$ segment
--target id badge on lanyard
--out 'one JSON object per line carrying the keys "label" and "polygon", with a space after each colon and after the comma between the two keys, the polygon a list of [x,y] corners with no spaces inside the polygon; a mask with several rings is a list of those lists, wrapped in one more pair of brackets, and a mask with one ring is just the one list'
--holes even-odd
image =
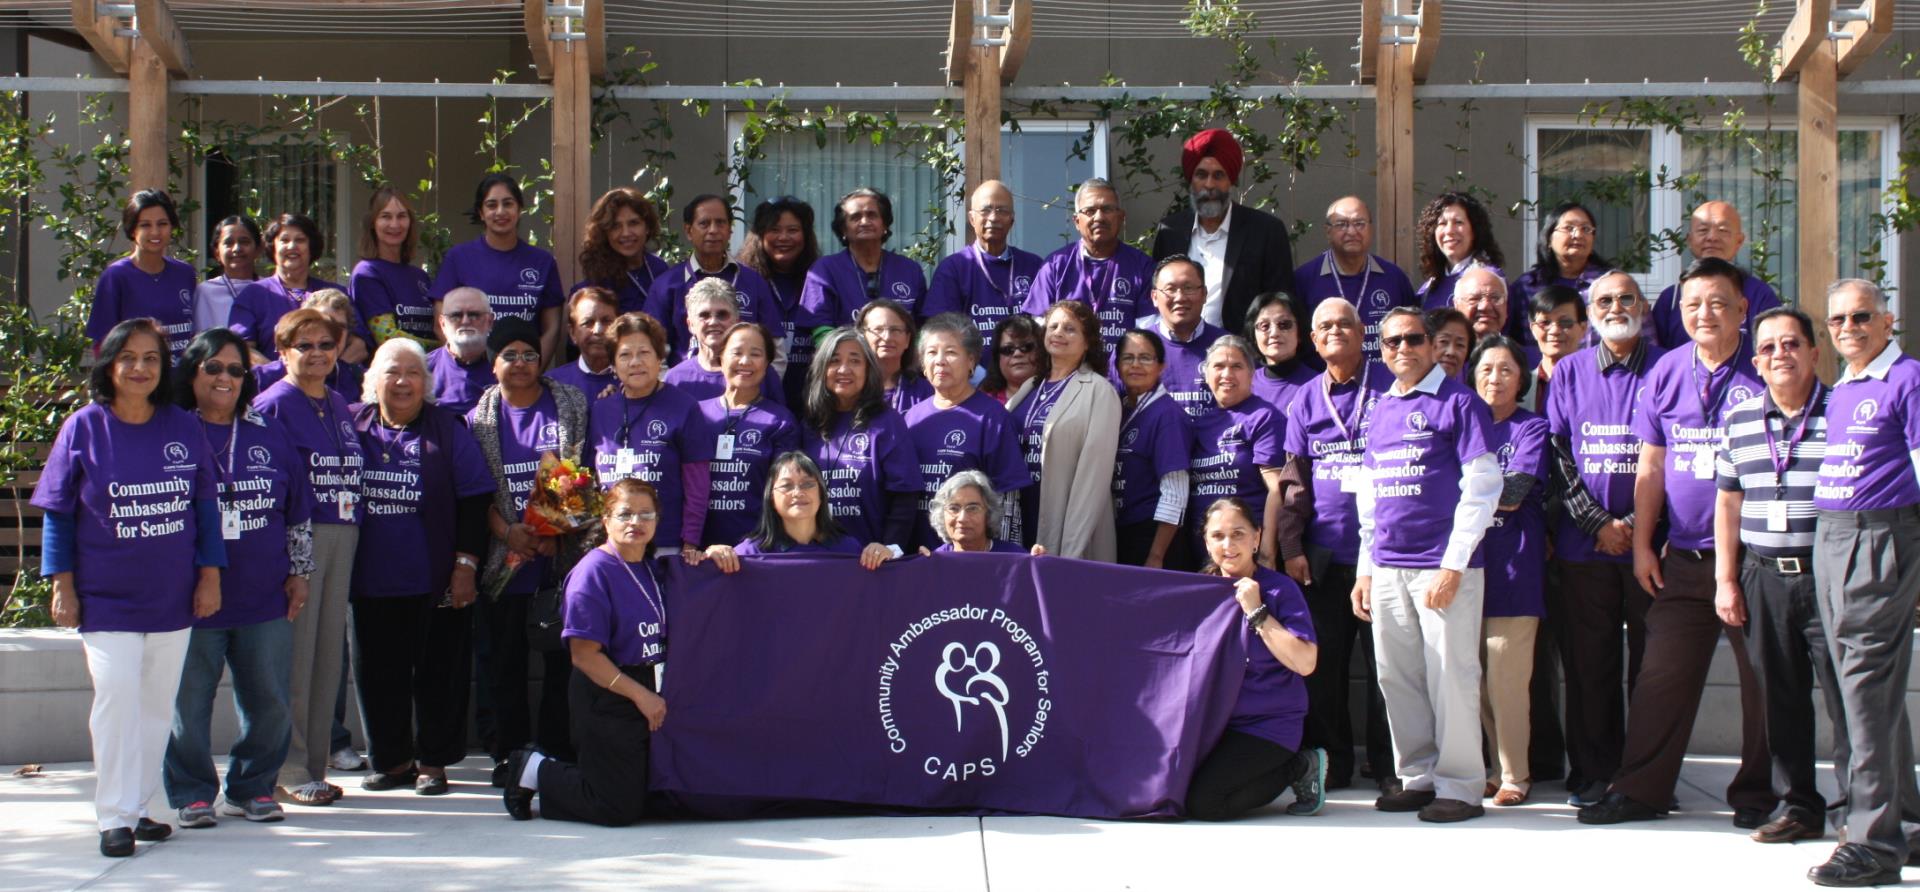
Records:
{"label": "id badge on lanyard", "polygon": [[352,523],[354,515],[354,507],[357,500],[354,493],[347,491],[338,492],[337,500],[338,514],[340,522]]}
{"label": "id badge on lanyard", "polygon": [[238,541],[241,537],[242,527],[240,509],[233,507],[221,506],[221,529],[223,539],[227,541]]}

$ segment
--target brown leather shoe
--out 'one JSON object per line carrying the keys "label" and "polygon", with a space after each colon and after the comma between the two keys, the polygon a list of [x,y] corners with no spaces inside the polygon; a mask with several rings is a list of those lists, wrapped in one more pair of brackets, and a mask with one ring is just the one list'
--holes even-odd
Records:
{"label": "brown leather shoe", "polygon": [[1419,820],[1432,823],[1448,823],[1459,822],[1483,816],[1485,812],[1483,807],[1477,803],[1469,803],[1453,799],[1436,799],[1418,811]]}
{"label": "brown leather shoe", "polygon": [[1524,787],[1518,787],[1502,786],[1493,797],[1493,805],[1501,807],[1510,807],[1522,805],[1530,799],[1530,786]]}
{"label": "brown leather shoe", "polygon": [[1763,843],[1790,843],[1802,840],[1820,839],[1825,835],[1823,826],[1811,824],[1805,821],[1798,815],[1788,812],[1756,829],[1750,836],[1753,841]]}
{"label": "brown leather shoe", "polygon": [[1413,790],[1401,789],[1394,792],[1384,794],[1377,798],[1375,805],[1376,809],[1386,812],[1411,812],[1418,811],[1435,801],[1435,792],[1431,790]]}

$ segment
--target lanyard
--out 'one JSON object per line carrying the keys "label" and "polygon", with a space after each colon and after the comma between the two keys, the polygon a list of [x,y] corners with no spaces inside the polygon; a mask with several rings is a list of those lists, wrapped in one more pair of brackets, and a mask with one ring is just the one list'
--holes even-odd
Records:
{"label": "lanyard", "polygon": [[621,395],[623,411],[623,423],[619,431],[617,444],[622,447],[631,447],[630,432],[634,423],[643,419],[652,400],[657,396],[664,384],[656,382],[654,391],[647,396],[637,400],[641,405],[641,411],[639,417],[631,416],[630,411],[635,399]]}
{"label": "lanyard", "polygon": [[[1075,254],[1075,268],[1079,279],[1086,287],[1091,303],[1096,311],[1106,310],[1114,302],[1114,291],[1118,281],[1118,248],[1115,254],[1104,259],[1088,258],[1083,245]],[[1087,265],[1089,261],[1094,262],[1096,271],[1103,269],[1108,272],[1105,299],[1097,299],[1094,290],[1095,277],[1088,272]]]}
{"label": "lanyard", "polygon": [[647,270],[647,285],[642,285],[639,278],[635,274],[634,269],[628,269],[625,274],[629,280],[635,287],[644,299],[656,277],[650,267],[643,262],[641,269]]}
{"label": "lanyard", "polygon": [[[1816,380],[1814,393],[1802,409],[1797,427],[1792,426],[1792,420],[1782,413],[1782,432],[1787,436],[1787,444],[1783,455],[1776,445],[1772,425],[1766,421],[1763,413],[1763,424],[1770,460],[1775,472],[1776,490],[1784,489],[1784,476],[1791,464],[1794,452],[1810,427],[1811,416],[1821,413],[1825,392],[1824,385]],[[1772,403],[1770,395],[1766,402]]]}
{"label": "lanyard", "polygon": [[1351,299],[1346,298],[1342,281],[1342,277],[1338,265],[1334,262],[1331,249],[1325,255],[1327,265],[1331,270],[1338,296],[1358,308],[1361,300],[1366,294],[1373,264],[1370,256],[1365,266],[1360,285],[1355,297]]}
{"label": "lanyard", "polygon": [[[620,566],[624,569],[645,602],[654,609],[662,630],[662,640],[665,636],[666,618],[663,599],[655,596],[646,586],[641,583],[628,562],[619,556],[609,543],[604,549],[615,557]],[[656,589],[658,584],[650,563],[643,561],[643,568]]]}
{"label": "lanyard", "polygon": [[726,409],[726,425],[723,435],[732,435],[737,425],[752,408],[760,402],[762,397],[756,396],[755,400],[740,409],[737,415],[732,409]]}
{"label": "lanyard", "polygon": [[1157,385],[1154,390],[1150,391],[1141,397],[1134,407],[1132,411],[1128,413],[1123,421],[1122,430],[1131,426],[1142,411],[1151,403],[1167,392],[1162,385]]}
{"label": "lanyard", "polygon": [[1707,375],[1707,381],[1704,387],[1699,383],[1699,355],[1697,348],[1690,354],[1690,385],[1699,403],[1703,421],[1710,427],[1719,427],[1719,420],[1725,393],[1731,385],[1735,376],[1732,364],[1734,357],[1730,356],[1727,362],[1722,364],[1721,368],[1726,374],[1726,379],[1716,389],[1713,384],[1713,378],[1718,373],[1710,371]]}
{"label": "lanyard", "polygon": [[1008,285],[1004,288],[995,283],[987,266],[984,259],[987,255],[976,246],[968,246],[968,250],[972,253],[975,263],[986,283],[1004,298],[1008,297],[1012,285],[1015,271],[1010,249],[1007,261],[1008,269]]}
{"label": "lanyard", "polygon": [[1341,433],[1346,441],[1350,443],[1354,437],[1353,430],[1359,427],[1366,404],[1369,391],[1367,386],[1371,371],[1371,364],[1363,361],[1363,372],[1359,379],[1351,420],[1343,420],[1332,398],[1331,391],[1333,384],[1332,379],[1326,375],[1322,375],[1322,392],[1329,416]]}
{"label": "lanyard", "polygon": [[733,266],[732,275],[727,278],[727,282],[737,290],[737,280],[740,274],[740,267],[730,261],[723,264],[720,271],[710,273],[700,268],[697,259],[690,258],[686,263],[683,278],[683,285],[692,285],[697,275],[701,278],[710,277],[720,277],[721,273],[729,266]]}
{"label": "lanyard", "polygon": [[[234,470],[235,466],[235,457],[240,419],[237,413],[230,427],[229,440],[227,446],[227,459],[225,467],[221,469],[223,473],[223,479],[229,494],[233,494],[237,480]],[[215,460],[216,467],[219,468],[218,457],[216,453]],[[213,423],[205,422],[203,417],[203,424],[211,425]]]}

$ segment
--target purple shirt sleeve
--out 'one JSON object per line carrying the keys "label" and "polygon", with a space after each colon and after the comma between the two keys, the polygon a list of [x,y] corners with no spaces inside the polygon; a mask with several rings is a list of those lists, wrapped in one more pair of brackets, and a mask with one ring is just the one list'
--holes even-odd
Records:
{"label": "purple shirt sleeve", "polygon": [[1271,467],[1280,465],[1284,457],[1282,446],[1285,424],[1277,409],[1257,414],[1247,433],[1254,465],[1258,467]]}

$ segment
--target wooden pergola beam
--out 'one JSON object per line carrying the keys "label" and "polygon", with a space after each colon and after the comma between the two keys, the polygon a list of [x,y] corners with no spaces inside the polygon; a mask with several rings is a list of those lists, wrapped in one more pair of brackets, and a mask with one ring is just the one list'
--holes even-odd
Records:
{"label": "wooden pergola beam", "polygon": [[1818,46],[1827,43],[1830,25],[1832,0],[1799,0],[1795,14],[1776,48],[1772,74],[1774,80],[1782,80],[1797,73]]}
{"label": "wooden pergola beam", "polygon": [[1866,0],[1857,9],[1866,16],[1866,20],[1849,22],[1837,30],[1849,35],[1847,39],[1839,40],[1839,53],[1836,61],[1838,76],[1844,78],[1854,72],[1870,58],[1893,32],[1894,0]]}
{"label": "wooden pergola beam", "polygon": [[74,28],[87,42],[96,54],[116,73],[128,74],[132,53],[131,39],[115,33],[119,26],[117,17],[97,15],[95,0],[72,0],[71,9]]}
{"label": "wooden pergola beam", "polygon": [[1006,44],[1001,48],[999,66],[1001,84],[1010,85],[1016,79],[1028,50],[1032,36],[1032,13],[1030,0],[1011,0],[1007,10],[1011,23],[1006,32]]}
{"label": "wooden pergola beam", "polygon": [[554,78],[553,58],[548,31],[546,0],[525,0],[523,24],[529,48],[539,80],[550,81]]}
{"label": "wooden pergola beam", "polygon": [[947,80],[949,84],[962,84],[966,80],[972,31],[972,0],[954,0],[946,59]]}
{"label": "wooden pergola beam", "polygon": [[549,79],[553,87],[550,161],[553,171],[553,221],[549,243],[565,282],[579,281],[578,251],[584,235],[585,218],[591,206],[592,98],[594,78],[606,71],[604,0],[578,0],[582,15],[572,19],[572,27],[562,36],[547,0],[528,0],[526,24],[530,49],[543,79]]}
{"label": "wooden pergola beam", "polygon": [[149,46],[171,74],[181,77],[191,76],[193,66],[187,43],[165,0],[135,0],[138,35],[137,40]]}
{"label": "wooden pergola beam", "polygon": [[1420,22],[1412,55],[1412,76],[1415,83],[1425,83],[1437,54],[1441,36],[1442,0],[1422,0],[1418,14]]}
{"label": "wooden pergola beam", "polygon": [[1361,32],[1358,46],[1359,58],[1359,82],[1364,83],[1375,83],[1380,53],[1380,40],[1382,32],[1382,0],[1361,0]]}

